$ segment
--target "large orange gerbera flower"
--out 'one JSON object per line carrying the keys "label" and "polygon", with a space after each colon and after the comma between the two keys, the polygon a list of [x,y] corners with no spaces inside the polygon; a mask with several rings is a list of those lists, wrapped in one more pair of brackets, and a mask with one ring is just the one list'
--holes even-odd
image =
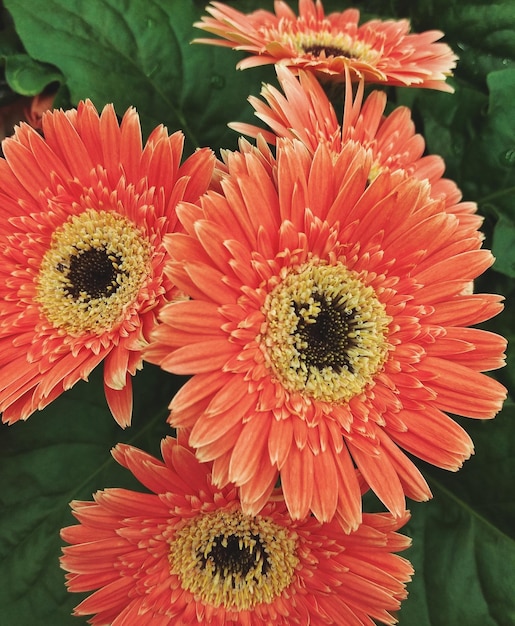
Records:
{"label": "large orange gerbera flower", "polygon": [[211,16],[206,16],[194,25],[223,39],[197,39],[196,42],[224,46],[252,54],[237,64],[239,69],[268,64],[286,65],[294,70],[305,69],[316,73],[319,79],[335,82],[344,82],[346,69],[355,78],[363,77],[368,81],[393,85],[425,87],[450,92],[454,90],[444,82],[455,66],[457,58],[446,43],[434,43],[444,35],[439,31],[429,31],[419,34],[409,34],[410,26],[408,20],[392,21],[371,20],[358,27],[360,15],[358,9],[348,9],[340,13],[332,13],[326,16],[320,0],[299,0],[299,16],[282,0],[275,0],[275,14],[264,10],[259,10],[247,15],[220,2],[212,2],[206,9]]}
{"label": "large orange gerbera flower", "polygon": [[182,626],[202,625],[280,626],[373,625],[375,620],[389,625],[396,622],[389,612],[396,610],[406,594],[405,584],[411,577],[412,569],[408,561],[392,553],[408,547],[410,539],[396,533],[408,516],[397,520],[386,514],[368,514],[354,534],[345,535],[337,523],[321,524],[312,517],[300,522],[291,521],[279,490],[258,516],[248,516],[242,511],[235,487],[217,488],[210,483],[210,465],[199,463],[191,452],[172,438],[166,438],[161,445],[164,463],[135,448],[121,444],[112,451],[115,459],[134,474],[152,494],[112,488],[96,493],[93,502],[72,502],[73,513],[81,524],[61,530],[63,539],[73,545],[63,548],[62,566],[67,572],[67,587],[72,592],[96,591],[76,607],[75,615],[95,614],[90,623],[134,626],[167,625]]}
{"label": "large orange gerbera flower", "polygon": [[174,426],[192,428],[190,440],[201,460],[214,459],[213,476],[219,486],[231,481],[240,486],[244,510],[255,513],[280,474],[285,499],[293,518],[303,519],[311,510],[320,521],[330,520],[336,512],[345,528],[353,528],[359,522],[361,495],[353,464],[392,513],[403,514],[406,495],[420,501],[431,496],[422,476],[400,447],[440,467],[456,470],[474,449],[468,436],[444,411],[476,418],[491,418],[500,408],[506,392],[502,385],[479,372],[503,366],[504,338],[468,326],[492,317],[502,308],[500,296],[462,293],[468,284],[494,261],[474,231],[465,236],[454,213],[444,210],[443,201],[430,198],[430,186],[400,172],[383,171],[369,183],[373,156],[358,144],[349,141],[335,157],[323,142],[312,155],[299,140],[277,139],[277,161],[257,149],[225,154],[228,169],[221,181],[221,193],[210,191],[200,199],[200,207],[183,203],[177,211],[187,234],[172,234],[164,239],[172,261],[166,266],[170,278],[193,299],[165,306],[146,358],[177,374],[195,374],[172,400],[170,421]]}
{"label": "large orange gerbera flower", "polygon": [[159,307],[172,296],[172,285],[162,272],[165,254],[161,238],[176,227],[175,206],[179,200],[195,201],[208,187],[214,165],[214,156],[208,149],[198,152],[181,164],[183,133],[168,135],[164,127],[155,128],[143,149],[138,115],[130,108],[119,126],[112,106],[106,106],[100,117],[90,101],[79,105],[78,110],[48,112],[43,119],[44,139],[28,125],[22,123],[13,137],[3,142],[5,159],[0,160],[0,246],[4,255],[0,270],[0,296],[3,302],[0,314],[0,407],[4,421],[12,423],[44,407],[103,361],[106,399],[115,418],[123,427],[130,423],[132,408],[131,376],[142,365],[141,349],[145,346]]}
{"label": "large orange gerbera flower", "polygon": [[277,137],[296,138],[303,142],[313,154],[320,142],[328,144],[331,152],[337,155],[348,140],[356,141],[371,151],[373,158],[371,177],[375,176],[385,168],[393,171],[400,170],[420,180],[427,180],[431,186],[431,197],[442,199],[447,207],[458,216],[463,229],[478,228],[483,220],[476,212],[476,204],[472,202],[461,202],[461,192],[453,181],[442,178],[446,165],[440,156],[424,154],[426,148],[424,138],[416,132],[409,108],[404,106],[396,107],[388,116],[384,115],[387,99],[383,91],[373,91],[363,103],[364,84],[361,80],[354,98],[350,79],[346,83],[345,100],[341,124],[326,93],[312,73],[299,70],[297,79],[288,68],[277,66],[276,71],[284,94],[272,85],[264,85],[261,93],[266,102],[250,95],[249,100],[255,110],[257,116],[271,128],[271,132],[250,124],[236,122],[229,124],[235,131],[257,138],[261,134],[273,146]]}

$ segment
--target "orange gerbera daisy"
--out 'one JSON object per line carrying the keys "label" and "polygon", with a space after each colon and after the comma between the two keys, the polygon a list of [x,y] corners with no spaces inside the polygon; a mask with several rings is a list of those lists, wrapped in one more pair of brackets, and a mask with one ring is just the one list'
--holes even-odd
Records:
{"label": "orange gerbera daisy", "polygon": [[112,105],[106,106],[100,117],[91,102],[84,102],[76,110],[48,112],[43,117],[44,139],[25,123],[3,145],[5,159],[0,160],[0,246],[4,254],[0,270],[0,296],[4,304],[0,312],[0,410],[6,423],[25,418],[48,404],[80,379],[84,379],[103,360],[106,399],[116,421],[123,426],[130,424],[132,408],[131,376],[142,366],[141,352],[156,321],[156,310],[172,296],[172,283],[162,274],[165,252],[162,242],[163,234],[173,231],[177,223],[175,207],[179,200],[195,201],[207,189],[214,165],[214,155],[208,150],[199,151],[180,165],[184,137],[179,131],[170,137],[163,126],[155,129],[143,149],[138,114],[130,108],[119,125]]}
{"label": "orange gerbera daisy", "polygon": [[389,611],[395,611],[406,594],[405,583],[411,579],[412,569],[408,561],[392,553],[405,549],[410,543],[408,537],[395,533],[408,518],[395,519],[388,514],[366,514],[360,528],[347,536],[337,523],[320,524],[312,517],[300,522],[291,521],[279,490],[258,516],[248,516],[242,510],[234,486],[218,489],[210,482],[210,465],[199,463],[191,452],[170,436],[161,445],[164,463],[131,446],[120,444],[113,451],[114,458],[153,493],[140,493],[123,489],[110,488],[96,493],[93,502],[72,502],[73,514],[81,524],[62,529],[61,535],[71,546],[63,547],[62,566],[67,572],[67,587],[72,592],[96,591],[75,608],[75,615],[95,614],[89,623],[140,626],[190,626],[194,624],[256,626],[273,624],[279,626],[373,625],[375,620],[385,624],[396,623]]}
{"label": "orange gerbera daisy", "polygon": [[268,64],[286,65],[294,70],[305,69],[316,73],[319,79],[336,83],[345,81],[345,70],[350,71],[353,79],[362,77],[369,81],[392,85],[426,87],[450,92],[454,91],[445,81],[455,67],[457,58],[446,43],[434,43],[444,35],[439,31],[429,31],[419,34],[410,34],[409,20],[392,21],[371,20],[358,27],[360,12],[356,9],[348,9],[342,12],[325,15],[321,0],[299,0],[299,17],[284,1],[275,0],[275,14],[261,9],[247,15],[220,2],[212,2],[206,9],[211,16],[205,16],[194,26],[218,36],[223,39],[196,39],[195,42],[224,46],[252,54],[237,64],[239,69]]}
{"label": "orange gerbera daisy", "polygon": [[463,293],[465,286],[494,262],[474,231],[465,236],[454,213],[445,211],[442,201],[430,198],[430,186],[400,172],[382,171],[369,183],[373,155],[355,142],[346,143],[335,158],[324,142],[312,154],[300,141],[279,138],[276,147],[276,161],[261,148],[225,154],[227,169],[220,183],[221,194],[211,190],[200,199],[199,206],[183,203],[177,211],[186,233],[167,236],[164,243],[172,259],[166,269],[170,277],[192,300],[165,305],[145,358],[176,374],[195,374],[171,401],[170,424],[191,429],[190,443],[202,461],[214,459],[213,476],[217,485],[233,482],[240,486],[244,511],[255,514],[280,475],[286,503],[293,518],[303,519],[311,510],[320,521],[330,520],[336,512],[345,529],[354,528],[360,519],[361,493],[353,466],[394,514],[403,514],[406,495],[420,501],[431,496],[421,473],[399,448],[441,467],[456,470],[474,449],[469,437],[444,411],[476,418],[491,418],[500,409],[507,390],[495,380],[479,372],[503,366],[504,338],[469,326],[494,316],[502,309],[501,296]]}
{"label": "orange gerbera daisy", "polygon": [[336,156],[350,139],[371,150],[373,158],[371,177],[376,176],[382,169],[399,170],[420,180],[427,180],[431,186],[431,197],[442,199],[447,207],[457,215],[463,228],[478,228],[483,220],[476,212],[477,208],[475,202],[461,202],[461,192],[453,181],[442,178],[446,165],[439,155],[423,155],[426,149],[424,138],[416,132],[409,108],[404,106],[396,107],[388,116],[384,115],[387,99],[383,91],[373,91],[363,103],[364,82],[360,81],[354,99],[351,82],[347,80],[342,121],[338,121],[335,109],[320,84],[311,72],[298,71],[298,80],[288,68],[276,66],[277,75],[284,94],[272,85],[264,85],[261,92],[267,104],[255,97],[248,97],[258,117],[271,128],[271,132],[250,124],[234,122],[228,125],[235,130],[252,137],[263,135],[270,144],[274,145],[277,137],[295,138],[301,140],[313,154],[320,142],[325,142]]}

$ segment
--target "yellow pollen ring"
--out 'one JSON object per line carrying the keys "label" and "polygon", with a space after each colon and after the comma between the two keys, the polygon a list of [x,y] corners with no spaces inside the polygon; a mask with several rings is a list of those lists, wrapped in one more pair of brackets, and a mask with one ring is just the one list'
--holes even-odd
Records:
{"label": "yellow pollen ring", "polygon": [[200,514],[176,532],[170,546],[169,559],[171,573],[178,576],[183,587],[206,604],[216,607],[222,606],[227,610],[241,611],[251,609],[259,604],[270,604],[291,584],[299,559],[296,553],[297,537],[295,533],[266,517],[245,515],[239,510]]}
{"label": "yellow pollen ring", "polygon": [[305,53],[311,53],[316,57],[320,56],[320,52],[325,51],[326,57],[333,56],[337,57],[340,56],[346,58],[368,63],[372,65],[381,57],[380,53],[365,42],[356,39],[345,33],[334,33],[329,30],[311,31],[306,31],[293,33],[287,32],[282,33],[280,37],[284,42],[293,46],[300,54]]}
{"label": "yellow pollen ring", "polygon": [[348,269],[340,262],[333,265],[324,265],[317,261],[312,261],[292,270],[269,293],[261,310],[265,318],[258,340],[272,374],[286,389],[317,400],[335,403],[345,403],[363,391],[383,365],[388,355],[389,345],[387,341],[388,327],[392,318],[386,314],[385,307],[378,299],[373,288],[364,284],[357,273]]}
{"label": "yellow pollen ring", "polygon": [[72,217],[54,232],[50,247],[43,257],[38,276],[36,301],[40,304],[43,314],[56,327],[71,335],[90,333],[100,334],[110,330],[122,321],[129,305],[136,299],[141,288],[151,271],[151,246],[149,242],[132,222],[115,212],[90,209]]}

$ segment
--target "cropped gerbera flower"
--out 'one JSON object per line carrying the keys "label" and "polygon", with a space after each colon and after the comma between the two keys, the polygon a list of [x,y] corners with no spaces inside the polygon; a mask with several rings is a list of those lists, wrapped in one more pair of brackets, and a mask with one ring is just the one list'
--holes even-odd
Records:
{"label": "cropped gerbera flower", "polygon": [[362,77],[367,81],[392,85],[426,87],[450,92],[454,91],[445,81],[455,67],[457,58],[448,45],[437,41],[443,36],[442,32],[434,30],[418,34],[410,33],[409,20],[371,20],[359,26],[360,13],[356,8],[326,15],[321,0],[299,0],[299,17],[284,1],[276,0],[274,4],[275,13],[260,9],[247,15],[220,2],[212,2],[206,9],[210,16],[204,16],[201,21],[193,24],[198,28],[221,37],[221,39],[197,38],[195,42],[223,46],[252,54],[238,63],[237,67],[241,69],[268,64],[286,65],[295,71],[305,69],[314,72],[320,80],[336,83],[344,81],[347,69],[354,79]]}
{"label": "cropped gerbera flower", "polygon": [[70,592],[95,591],[75,608],[75,616],[94,614],[89,623],[139,626],[172,625],[177,626],[238,624],[242,626],[275,625],[280,626],[373,625],[375,620],[388,625],[396,622],[390,612],[395,611],[406,596],[405,584],[413,574],[409,562],[394,553],[409,547],[410,539],[396,532],[408,518],[395,519],[388,514],[367,514],[358,529],[347,536],[336,523],[321,524],[311,517],[299,522],[292,521],[278,489],[259,515],[250,517],[243,512],[234,485],[219,490],[210,482],[210,464],[200,464],[191,452],[170,436],[162,442],[163,463],[136,448],[121,444],[112,451],[115,459],[130,471],[152,493],[140,493],[123,489],[111,488],[95,493],[93,502],[72,502],[73,514],[81,524],[62,529],[62,538],[71,545],[64,547],[60,565],[67,571],[67,585]]}
{"label": "cropped gerbera flower", "polygon": [[234,122],[228,125],[238,132],[253,137],[261,135],[273,146],[278,136],[301,140],[313,154],[320,142],[325,142],[336,156],[348,140],[356,141],[372,152],[373,160],[370,177],[375,177],[382,169],[399,170],[420,180],[427,180],[431,186],[431,197],[442,199],[447,207],[459,216],[463,229],[478,228],[483,220],[476,212],[477,208],[475,202],[460,202],[462,194],[454,182],[442,177],[445,169],[445,163],[439,155],[425,155],[426,146],[423,136],[416,132],[410,109],[404,106],[397,107],[388,116],[384,115],[387,97],[383,91],[374,91],[363,101],[363,81],[359,82],[355,97],[349,79],[346,86],[345,101],[341,122],[337,118],[335,110],[324,90],[311,72],[298,71],[298,79],[288,68],[277,66],[276,70],[283,93],[272,85],[264,85],[261,93],[266,102],[250,95],[249,101],[255,109],[256,115],[271,128],[272,132],[251,124]]}
{"label": "cropped gerbera flower", "polygon": [[360,519],[361,491],[353,466],[394,515],[403,515],[406,495],[419,501],[431,497],[421,473],[400,448],[441,467],[455,471],[474,450],[469,436],[446,412],[477,418],[492,418],[500,408],[507,391],[496,380],[479,372],[503,366],[504,338],[469,326],[490,318],[502,309],[501,296],[463,293],[464,287],[494,261],[475,232],[465,236],[454,213],[444,210],[443,201],[430,198],[430,186],[400,172],[382,171],[369,183],[372,154],[354,141],[346,143],[335,158],[324,142],[312,154],[299,140],[277,139],[275,163],[257,149],[225,154],[227,170],[221,182],[221,194],[209,190],[196,205],[181,203],[177,213],[187,233],[168,235],[164,241],[172,260],[166,267],[171,280],[192,299],[164,306],[145,358],[176,374],[194,374],[171,401],[171,425],[191,429],[190,441],[201,461],[214,460],[213,477],[217,486],[232,481],[241,488],[242,506],[247,513],[256,513],[280,474],[286,504],[295,520],[312,513],[322,522],[337,515],[345,529],[354,528]]}
{"label": "cropped gerbera flower", "polygon": [[103,361],[105,394],[112,414],[121,426],[130,424],[132,408],[131,377],[142,365],[141,350],[146,344],[159,307],[173,296],[173,286],[163,273],[165,253],[161,238],[177,226],[175,207],[179,200],[195,201],[207,188],[214,165],[214,155],[208,150],[199,151],[180,165],[184,136],[178,132],[169,137],[165,127],[156,128],[143,148],[138,114],[130,108],[119,126],[113,107],[108,104],[100,116],[90,101],[79,104],[78,110],[48,112],[43,117],[44,138],[24,123],[3,144],[5,159],[0,160],[0,246],[4,255],[0,270],[0,296],[3,302],[0,314],[0,407],[5,423],[25,419],[48,404],[80,379],[86,379],[92,370]]}

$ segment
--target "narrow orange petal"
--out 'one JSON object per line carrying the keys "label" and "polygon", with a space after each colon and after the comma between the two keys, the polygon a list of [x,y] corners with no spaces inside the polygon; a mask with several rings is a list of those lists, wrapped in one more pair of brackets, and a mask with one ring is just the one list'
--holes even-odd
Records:
{"label": "narrow orange petal", "polygon": [[132,417],[133,401],[131,374],[126,373],[125,378],[125,385],[121,388],[116,389],[110,386],[106,382],[104,385],[104,391],[107,402],[113,416],[117,423],[123,428],[130,426]]}
{"label": "narrow orange petal", "polygon": [[160,364],[162,368],[176,374],[190,374],[207,373],[222,368],[235,350],[225,339],[207,340],[180,347],[176,350],[168,355]]}
{"label": "narrow orange petal", "polygon": [[257,473],[257,469],[265,458],[269,462],[267,448],[270,426],[270,421],[264,416],[257,414],[247,416],[248,420],[243,426],[232,453],[229,470],[231,480],[237,484],[241,485],[256,477]]}
{"label": "narrow orange petal", "polygon": [[336,468],[337,460],[332,450],[325,450],[313,455],[313,480],[315,483],[311,505],[311,509],[315,517],[321,522],[327,522],[333,519],[337,507],[339,491],[338,478],[338,474]]}
{"label": "narrow orange petal", "polygon": [[285,501],[291,516],[294,519],[303,519],[308,515],[312,502],[315,486],[313,482],[313,455],[307,447],[301,450],[295,445],[293,445],[282,469],[281,474],[281,482]]}
{"label": "narrow orange petal", "polygon": [[350,452],[358,468],[368,484],[387,508],[397,517],[403,515],[405,511],[405,500],[404,491],[400,480],[396,470],[384,450],[379,447],[376,455],[371,455],[364,452],[357,446],[353,442],[347,441]]}

